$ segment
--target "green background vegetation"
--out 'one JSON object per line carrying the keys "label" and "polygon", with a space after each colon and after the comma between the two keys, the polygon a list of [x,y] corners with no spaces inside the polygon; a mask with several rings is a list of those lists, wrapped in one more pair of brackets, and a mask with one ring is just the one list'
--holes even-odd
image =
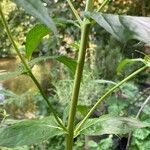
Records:
{"label": "green background vegetation", "polygon": [[[86,64],[84,70],[84,75],[82,81],[77,110],[77,118],[79,122],[86,114],[96,101],[100,97],[113,85],[113,82],[117,82],[124,77],[138,68],[141,64],[137,63],[127,65],[120,74],[117,74],[117,68],[121,61],[128,58],[144,58],[143,54],[139,53],[138,51],[145,53],[150,54],[150,50],[146,50],[144,43],[132,40],[123,44],[117,41],[108,33],[103,29],[97,25],[95,25],[90,36],[91,41],[89,42],[86,58]],[[46,104],[44,103],[41,95],[30,79],[26,75],[22,75],[14,79],[11,79],[0,83],[1,87],[0,92],[5,98],[0,101],[0,108],[1,114],[0,119],[3,120],[5,110],[8,115],[6,120],[19,119],[28,119],[46,116],[50,113]],[[44,5],[48,8],[49,12],[57,25],[59,31],[58,35],[59,37],[57,42],[52,34],[45,36],[33,54],[34,58],[41,56],[47,56],[63,54],[76,59],[80,42],[80,31],[76,26],[76,22],[73,22],[74,17],[66,1],[62,0],[55,1],[49,0],[43,0]],[[125,117],[135,117],[141,105],[149,95],[150,91],[150,81],[149,68],[135,77],[132,81],[125,84],[118,90],[111,95],[95,112],[92,117],[97,117],[104,114],[112,114]],[[64,65],[60,64],[53,60],[42,62],[32,68],[32,70],[36,77],[39,81],[44,91],[65,122],[67,117],[68,108],[67,104],[70,99],[73,82],[73,78],[71,74]],[[27,14],[23,9],[19,8],[12,2],[8,0],[1,0],[2,6],[11,31],[16,42],[22,54],[25,55],[25,37],[32,27],[39,23],[35,18]],[[92,150],[124,150],[127,140],[127,135],[122,136],[114,135],[106,135],[102,136],[81,136],[75,139],[75,150],[81,150],[85,148]],[[150,5],[149,0],[145,0],[141,1],[137,0],[112,0],[108,5],[104,7],[103,12],[118,14],[123,14],[139,16],[150,16]],[[20,61],[6,35],[2,22],[0,22],[0,35],[1,39],[0,44],[0,70],[15,71],[17,67],[22,68]],[[49,140],[34,145],[15,148],[7,148],[1,147],[0,149],[5,150],[62,150],[65,146],[63,136],[55,137]],[[150,146],[150,129],[144,129],[138,129],[133,133],[132,140],[130,147],[131,150],[148,150]],[[150,103],[148,103],[144,109],[140,117],[140,120],[150,123]],[[80,14],[83,12],[85,1],[80,0],[76,0],[74,4]],[[95,7],[99,6],[101,2],[99,1],[95,1]]]}

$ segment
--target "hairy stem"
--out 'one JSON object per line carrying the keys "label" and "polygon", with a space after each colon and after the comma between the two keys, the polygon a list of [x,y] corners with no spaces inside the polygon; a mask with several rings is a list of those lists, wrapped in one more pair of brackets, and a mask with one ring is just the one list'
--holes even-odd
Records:
{"label": "hairy stem", "polygon": [[52,106],[44,92],[39,83],[33,74],[30,68],[27,64],[25,60],[22,56],[17,46],[14,41],[10,31],[8,27],[8,25],[5,18],[1,8],[1,4],[0,6],[0,14],[2,21],[3,24],[6,30],[6,32],[8,36],[8,37],[12,44],[17,54],[22,62],[22,63],[24,66],[28,74],[31,78],[39,90],[44,99],[48,105],[54,116],[58,124],[66,131],[67,131],[67,130],[62,123],[62,122],[57,115],[57,113],[53,107]]}
{"label": "hairy stem", "polygon": [[[87,45],[88,43],[88,38],[90,27],[90,25],[87,19],[85,17],[82,25],[81,28],[81,42],[80,46],[78,59],[76,71],[75,76],[73,88],[72,93],[71,103],[69,113],[68,124],[67,129],[68,127],[68,134],[66,138],[66,149],[68,150],[72,150],[73,146],[74,128],[74,123],[76,112],[77,105],[79,92],[80,88],[80,85],[82,77],[83,70],[85,57]],[[87,0],[86,7],[85,11],[90,11],[92,8],[93,0]]]}
{"label": "hairy stem", "polygon": [[104,99],[105,101],[105,98],[109,96],[114,90],[121,86],[121,85],[129,80],[139,73],[146,69],[147,67],[148,66],[143,66],[143,67],[134,72],[124,79],[117,84],[104,94],[97,102],[91,109],[85,117],[80,123],[77,127],[75,131],[75,135],[78,135],[78,133],[80,129],[86,121],[92,114],[101,103]]}

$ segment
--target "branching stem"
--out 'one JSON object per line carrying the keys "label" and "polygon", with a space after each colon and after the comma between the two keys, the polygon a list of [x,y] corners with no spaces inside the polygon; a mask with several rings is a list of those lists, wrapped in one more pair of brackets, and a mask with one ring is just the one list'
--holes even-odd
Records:
{"label": "branching stem", "polygon": [[[143,110],[147,104],[150,100],[150,95],[149,95],[144,102],[140,108],[136,116],[136,119],[138,119]],[[132,133],[131,131],[128,135],[127,145],[126,146],[126,150],[128,150],[130,144],[132,139]]]}
{"label": "branching stem", "polygon": [[12,44],[17,54],[22,62],[22,63],[24,66],[28,74],[31,78],[39,90],[44,99],[48,105],[54,116],[57,122],[62,128],[64,131],[68,131],[67,130],[60,119],[57,115],[57,113],[53,107],[52,106],[44,92],[39,83],[33,74],[30,68],[27,64],[25,60],[21,54],[17,46],[14,41],[10,31],[7,23],[1,8],[1,4],[0,7],[0,14],[2,21],[3,24],[6,30],[6,32],[10,41]]}
{"label": "branching stem", "polygon": [[78,14],[77,10],[75,9],[71,1],[72,0],[67,0],[68,3],[71,9],[74,14],[80,25],[82,25],[82,21],[79,15]]}
{"label": "branching stem", "polygon": [[75,135],[78,135],[78,133],[81,128],[86,121],[93,113],[96,109],[101,103],[101,102],[105,100],[105,98],[106,98],[116,89],[121,86],[121,85],[129,80],[139,73],[146,69],[147,67],[148,66],[143,66],[143,67],[134,72],[121,81],[113,87],[100,98],[97,102],[91,109],[85,117],[80,123],[77,127],[75,131]]}

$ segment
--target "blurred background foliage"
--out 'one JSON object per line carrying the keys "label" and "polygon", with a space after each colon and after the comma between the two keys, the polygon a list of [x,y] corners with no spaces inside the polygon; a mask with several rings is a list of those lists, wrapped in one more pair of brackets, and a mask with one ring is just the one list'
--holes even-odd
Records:
{"label": "blurred background foliage", "polygon": [[[123,44],[118,42],[108,33],[96,24],[92,29],[90,37],[90,42],[87,49],[86,62],[79,100],[78,111],[77,115],[78,121],[87,113],[89,108],[93,105],[100,96],[116,82],[117,82],[124,77],[140,66],[140,64],[131,65],[127,65],[120,75],[116,71],[117,67],[122,60],[126,58],[134,58],[145,57],[137,51],[150,54],[150,50],[145,47],[144,43],[133,40]],[[30,79],[24,75],[11,80],[5,81],[0,83],[0,103],[1,121],[4,117],[4,110],[9,115],[5,118],[12,119],[16,119],[33,118],[45,116],[50,113],[46,104],[43,102],[42,97]],[[57,25],[59,33],[59,40],[56,42],[52,35],[44,37],[44,38],[33,55],[34,58],[41,56],[47,56],[59,54],[66,55],[73,58],[77,57],[78,50],[80,42],[80,31],[66,0],[43,0],[44,6],[48,8],[50,14]],[[70,98],[73,81],[67,69],[63,65],[53,61],[47,61],[34,66],[32,70],[40,82],[42,87],[52,103],[62,117],[64,121],[66,121],[69,106],[68,105]],[[135,117],[140,107],[150,92],[150,81],[149,70],[142,73],[131,82],[124,85],[110,96],[107,101],[102,104],[95,112],[92,117],[96,117],[108,113],[123,116],[131,116]],[[19,49],[24,55],[25,49],[25,38],[28,32],[38,21],[33,17],[28,15],[24,10],[19,8],[10,0],[1,0],[2,6],[11,31]],[[127,135],[124,137],[119,137],[116,135],[107,135],[100,137],[80,137],[76,139],[75,150],[86,149],[93,150],[97,149],[106,150],[124,150],[127,140]],[[102,11],[105,13],[109,13],[127,15],[146,16],[150,16],[150,5],[149,0],[111,0],[109,4]],[[0,35],[1,39],[0,44],[0,70],[14,71],[20,65],[20,61],[7,37],[1,21],[0,22]],[[149,139],[150,137],[150,131],[147,129],[138,129],[133,134],[131,146],[131,150],[144,150],[149,149],[150,145]],[[60,150],[64,149],[64,142],[62,137],[56,137],[54,138],[39,144],[31,146],[32,147],[27,146],[11,149],[12,150],[48,150]],[[73,3],[79,14],[82,16],[84,10],[85,2],[84,0],[73,0]],[[147,104],[139,119],[150,122],[149,116],[150,112],[150,104]],[[99,8],[103,0],[95,0],[95,9]],[[11,150],[7,148],[0,148],[3,150]]]}

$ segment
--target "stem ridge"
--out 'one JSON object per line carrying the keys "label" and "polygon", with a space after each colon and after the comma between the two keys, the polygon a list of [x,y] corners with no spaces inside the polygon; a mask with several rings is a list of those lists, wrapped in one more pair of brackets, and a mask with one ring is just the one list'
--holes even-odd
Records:
{"label": "stem ridge", "polygon": [[[67,124],[68,133],[66,139],[66,149],[68,150],[72,150],[73,146],[74,132],[74,126],[76,111],[78,99],[80,87],[82,76],[84,66],[84,62],[85,58],[86,50],[88,42],[88,38],[90,29],[90,24],[86,18],[84,18],[84,20],[81,26],[81,42],[79,52],[78,61],[76,69],[75,77],[74,82],[72,93],[71,103],[69,112],[68,125]],[[87,0],[85,11],[91,11],[92,9],[93,4],[93,0]]]}

